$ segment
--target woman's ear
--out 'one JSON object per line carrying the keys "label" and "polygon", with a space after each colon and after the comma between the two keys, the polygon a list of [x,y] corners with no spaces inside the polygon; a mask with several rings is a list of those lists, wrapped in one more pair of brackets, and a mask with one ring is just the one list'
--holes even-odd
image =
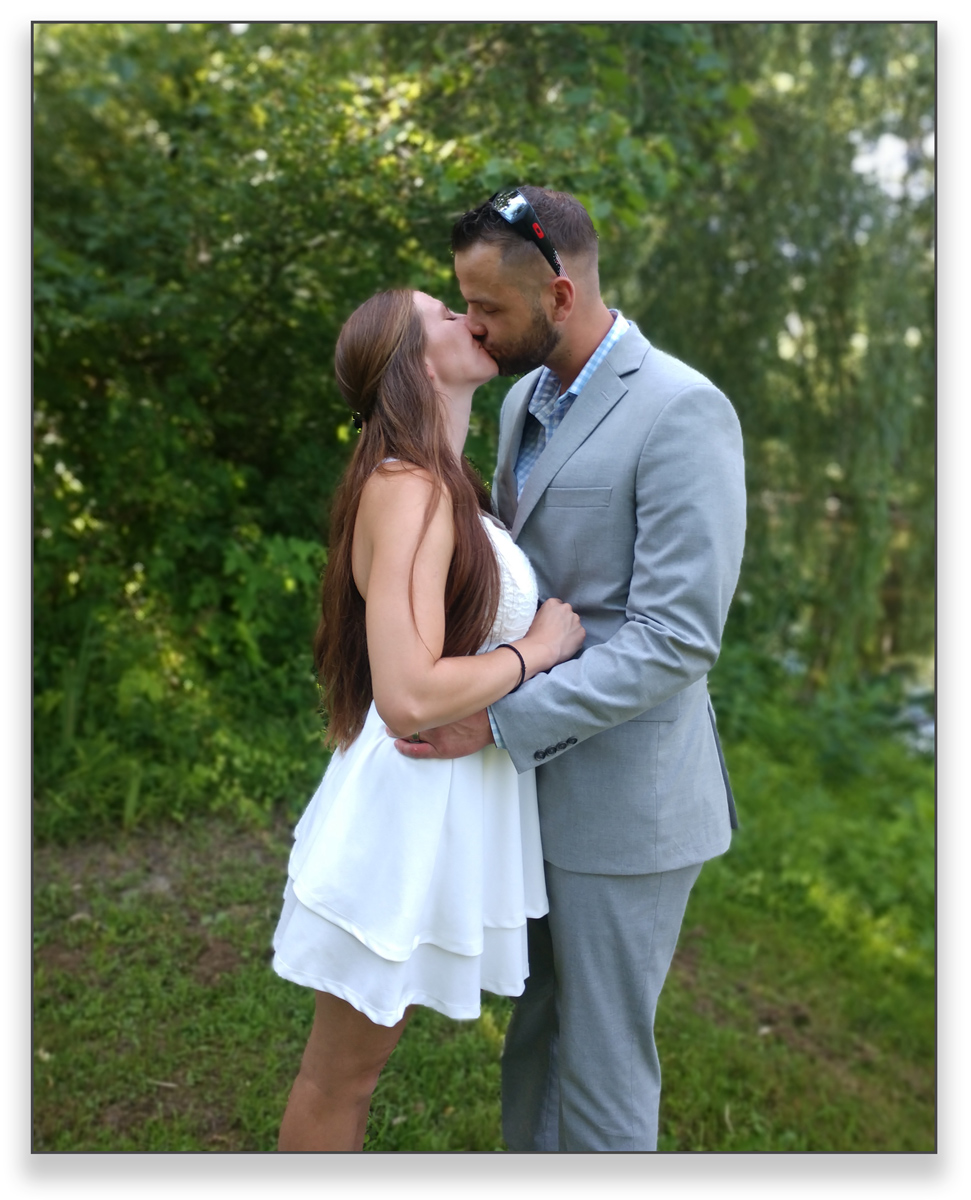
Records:
{"label": "woman's ear", "polygon": [[429,359],[425,357],[424,361],[426,372],[428,375],[429,379],[433,380],[436,378],[434,369]]}

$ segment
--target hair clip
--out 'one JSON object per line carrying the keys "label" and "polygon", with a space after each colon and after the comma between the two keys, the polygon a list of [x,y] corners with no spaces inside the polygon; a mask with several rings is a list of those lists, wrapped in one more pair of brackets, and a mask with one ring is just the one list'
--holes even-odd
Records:
{"label": "hair clip", "polygon": [[363,424],[363,420],[362,415],[358,412],[352,412],[352,421],[355,429],[359,432],[362,430]]}

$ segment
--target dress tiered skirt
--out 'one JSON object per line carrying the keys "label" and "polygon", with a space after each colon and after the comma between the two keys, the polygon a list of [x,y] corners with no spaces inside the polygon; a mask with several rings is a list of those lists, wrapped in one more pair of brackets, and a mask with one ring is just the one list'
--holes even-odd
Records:
{"label": "dress tiered skirt", "polygon": [[275,971],[288,980],[342,997],[379,1025],[395,1025],[410,1004],[423,1004],[454,1018],[474,1018],[480,1014],[480,990],[511,996],[521,995],[528,972],[525,920],[548,912],[533,772],[518,775],[506,751],[492,747],[458,760],[411,760],[398,753],[372,703],[362,732],[346,753],[337,752],[294,833],[283,910],[273,939]]}

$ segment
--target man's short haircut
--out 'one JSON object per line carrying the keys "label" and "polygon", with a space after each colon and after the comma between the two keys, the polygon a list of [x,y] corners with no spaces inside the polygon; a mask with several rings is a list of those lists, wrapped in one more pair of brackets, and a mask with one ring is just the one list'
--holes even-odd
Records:
{"label": "man's short haircut", "polygon": [[[567,255],[597,255],[598,241],[592,221],[584,206],[571,194],[525,185],[517,188],[531,204],[557,250]],[[539,250],[514,229],[486,202],[467,212],[454,224],[451,235],[451,246],[453,254],[480,242],[499,245],[503,260],[513,256],[525,258],[533,254],[539,255]]]}

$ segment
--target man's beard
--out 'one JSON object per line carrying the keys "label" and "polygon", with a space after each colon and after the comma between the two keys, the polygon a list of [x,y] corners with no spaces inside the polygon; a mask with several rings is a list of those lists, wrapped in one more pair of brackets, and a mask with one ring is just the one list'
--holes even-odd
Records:
{"label": "man's beard", "polygon": [[549,322],[543,309],[537,305],[533,312],[532,324],[515,345],[496,349],[486,346],[487,350],[497,363],[499,376],[507,376],[523,374],[543,365],[560,340],[560,333],[554,325]]}

